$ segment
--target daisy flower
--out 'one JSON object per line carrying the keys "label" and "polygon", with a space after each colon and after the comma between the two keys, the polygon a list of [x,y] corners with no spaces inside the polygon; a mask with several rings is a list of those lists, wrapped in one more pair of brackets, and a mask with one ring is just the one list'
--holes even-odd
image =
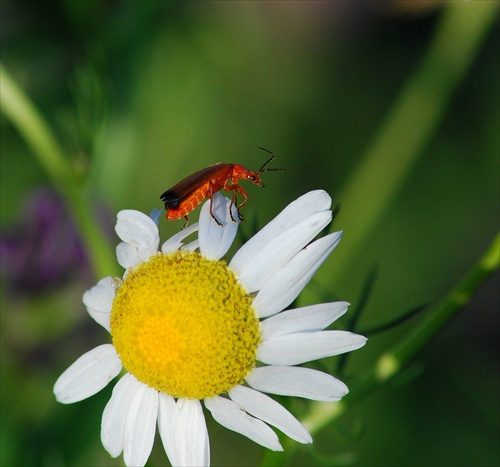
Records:
{"label": "daisy flower", "polygon": [[[208,201],[202,208],[199,222],[183,230],[165,242],[159,251],[159,233],[156,223],[142,212],[127,210],[118,213],[116,231],[122,242],[117,247],[117,262],[126,269],[123,279],[105,277],[83,295],[83,301],[92,318],[111,333],[112,341],[87,352],[68,368],[55,383],[54,392],[58,401],[65,404],[80,401],[97,393],[124,369],[125,373],[117,383],[102,416],[101,441],[113,458],[123,453],[125,465],[143,466],[150,455],[157,426],[165,450],[173,466],[210,465],[210,449],[203,404],[218,423],[272,450],[283,450],[272,425],[299,443],[312,443],[311,435],[290,412],[265,393],[299,397],[320,401],[339,401],[348,391],[346,385],[329,374],[295,365],[359,349],[366,343],[365,337],[345,331],[324,329],[347,311],[348,302],[334,302],[286,310],[340,241],[341,231],[313,240],[331,221],[331,199],[326,192],[319,190],[307,193],[289,205],[273,220],[238,250],[229,263],[222,259],[234,240],[238,225],[229,216],[230,200],[217,193],[213,196],[213,211],[224,226],[218,226],[210,215]],[[199,237],[187,244],[184,240],[197,230]]]}

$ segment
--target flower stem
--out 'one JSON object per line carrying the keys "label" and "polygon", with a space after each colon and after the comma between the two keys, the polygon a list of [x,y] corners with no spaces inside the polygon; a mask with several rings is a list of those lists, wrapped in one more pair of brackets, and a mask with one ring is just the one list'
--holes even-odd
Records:
{"label": "flower stem", "polygon": [[2,111],[17,129],[23,137],[28,146],[32,149],[33,153],[52,181],[58,188],[63,189],[71,183],[73,176],[65,159],[62,151],[43,118],[20,87],[1,64],[0,66]]}
{"label": "flower stem", "polygon": [[[437,304],[433,308],[421,322],[403,338],[390,349],[382,354],[375,363],[372,370],[356,384],[352,386],[350,393],[339,403],[314,402],[309,406],[309,410],[301,420],[305,427],[313,434],[318,432],[330,424],[358,401],[386,383],[402,370],[430,340],[438,334],[444,327],[470,300],[480,285],[494,272],[499,268],[500,260],[500,232],[498,232],[488,248],[459,284],[441,301]],[[285,465],[284,459],[290,459],[298,447],[297,443],[288,442],[284,453],[267,452],[262,465],[270,466]]]}
{"label": "flower stem", "polygon": [[365,247],[379,221],[385,214],[430,139],[441,122],[453,94],[465,76],[486,35],[494,23],[498,13],[498,2],[450,2],[445,5],[436,32],[422,63],[404,87],[378,132],[340,196],[342,207],[336,218],[336,225],[349,229],[349,241],[335,253],[335,269],[325,271],[331,284],[343,280],[338,274],[354,263],[359,254]]}
{"label": "flower stem", "polygon": [[83,185],[76,176],[64,153],[43,117],[21,88],[1,64],[0,73],[1,84],[0,93],[2,105],[1,110],[22,136],[52,183],[59,189],[65,198],[74,217],[87,250],[92,268],[97,278],[116,273],[116,263],[110,246],[92,216],[92,210],[89,205]]}

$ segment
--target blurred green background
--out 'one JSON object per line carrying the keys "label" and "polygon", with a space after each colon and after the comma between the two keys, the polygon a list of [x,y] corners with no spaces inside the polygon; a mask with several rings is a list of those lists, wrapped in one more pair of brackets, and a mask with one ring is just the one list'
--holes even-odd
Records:
{"label": "blurred green background", "polygon": [[[19,82],[47,120],[64,149],[93,205],[105,206],[111,226],[117,210],[162,208],[159,195],[186,175],[216,162],[235,162],[257,170],[268,157],[258,146],[272,150],[277,156],[273,166],[290,168],[289,172],[264,174],[265,189],[245,185],[250,198],[242,231],[247,235],[276,215],[289,202],[309,190],[321,188],[329,191],[339,211],[332,228],[344,230],[344,238],[301,299],[301,303],[317,303],[326,290],[356,307],[362,299],[368,278],[376,269],[376,277],[358,325],[359,331],[396,317],[417,306],[435,303],[455,285],[490,243],[499,226],[499,38],[498,5],[494,2],[312,2],[9,1],[1,0],[1,57],[4,67]],[[315,436],[315,451],[304,449],[292,461],[292,465],[417,466],[499,465],[499,273],[493,275],[460,314],[420,355],[413,365],[390,384],[369,395],[334,425]],[[67,407],[56,403],[51,390],[57,376],[81,354],[110,338],[86,314],[80,295],[98,280],[87,270],[41,291],[14,289],[5,274],[1,290],[1,465],[122,465],[122,459],[111,459],[100,444],[100,419],[113,385],[91,399]],[[32,191],[51,182],[12,123],[2,113],[0,192],[2,233],[20,222],[30,230],[25,204]],[[213,465],[259,465],[264,452],[259,446],[219,426],[208,417]],[[351,387],[385,349],[417,324],[418,316],[398,328],[371,338],[366,347],[352,356],[344,379]],[[444,36],[436,62],[426,62],[450,9],[465,20],[457,36]],[[461,40],[468,35],[469,20],[488,3],[491,20],[485,21],[474,47],[468,51]],[[423,77],[401,123],[398,111],[419,75]],[[163,240],[180,229],[183,221],[159,222]],[[160,443],[156,441],[150,464],[161,465],[168,463]],[[462,72],[453,67],[463,59]]]}

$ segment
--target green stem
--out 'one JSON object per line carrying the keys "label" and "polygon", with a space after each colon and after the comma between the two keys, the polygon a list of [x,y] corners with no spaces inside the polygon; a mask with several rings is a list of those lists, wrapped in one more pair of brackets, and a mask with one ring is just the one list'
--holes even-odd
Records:
{"label": "green stem", "polygon": [[76,222],[83,240],[86,245],[92,268],[97,278],[112,274],[117,274],[117,268],[113,253],[108,242],[99,228],[92,216],[92,209],[87,201],[85,190],[75,175],[64,153],[43,117],[21,88],[9,74],[2,65],[0,65],[1,93],[2,111],[22,136],[51,181],[61,192],[66,199]]}
{"label": "green stem", "polygon": [[17,129],[54,184],[62,190],[73,182],[73,175],[56,140],[53,136],[48,126],[41,115],[20,87],[4,68],[0,64],[1,93],[2,111]]}
{"label": "green stem", "polygon": [[420,66],[405,86],[385,121],[340,196],[342,207],[336,219],[336,226],[349,227],[349,241],[335,252],[335,270],[320,271],[318,278],[323,274],[328,274],[328,283],[336,283],[343,280],[334,274],[340,274],[352,265],[371,237],[372,231],[384,215],[396,195],[442,119],[452,95],[465,76],[484,38],[496,19],[498,12],[498,2],[448,2],[445,7],[435,35]]}
{"label": "green stem", "polygon": [[[376,361],[371,371],[355,385],[351,388],[351,392],[340,403],[333,403],[313,402],[305,416],[301,420],[305,427],[313,434],[318,432],[330,424],[361,399],[383,385],[401,371],[431,339],[435,337],[445,326],[470,300],[480,285],[495,271],[499,268],[500,260],[500,232],[497,233],[489,247],[464,278],[451,292],[428,313],[426,318],[388,351],[383,353]],[[291,458],[298,447],[297,443],[288,442],[284,453],[267,452],[262,465],[270,466],[285,465],[287,459]]]}
{"label": "green stem", "polygon": [[107,238],[106,238],[92,214],[92,206],[83,192],[75,190],[70,190],[67,195],[67,200],[72,212],[78,226],[79,232],[86,246],[94,276],[98,279],[108,276],[119,276],[123,273],[119,268],[117,263],[114,249]]}
{"label": "green stem", "polygon": [[452,292],[433,308],[435,309],[429,314],[428,319],[424,320],[409,333],[390,353],[386,353],[380,357],[376,371],[376,376],[379,381],[383,382],[392,377],[413,358],[418,351],[427,345],[430,340],[440,331],[441,331],[460,309],[468,303],[477,289],[484,281],[491,274],[499,267],[500,255],[500,231],[494,238],[491,244],[484,254]]}

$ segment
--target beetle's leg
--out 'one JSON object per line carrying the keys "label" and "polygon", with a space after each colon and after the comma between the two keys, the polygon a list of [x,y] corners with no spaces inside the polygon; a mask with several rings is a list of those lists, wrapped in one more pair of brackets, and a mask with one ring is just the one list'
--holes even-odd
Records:
{"label": "beetle's leg", "polygon": [[213,213],[212,210],[212,204],[213,194],[212,189],[212,185],[210,182],[210,203],[209,210],[210,214],[215,221],[219,227],[222,227],[222,224],[216,217]]}
{"label": "beetle's leg", "polygon": [[[237,199],[237,196],[236,187],[240,187],[236,184],[230,184],[229,178],[225,183],[224,185],[224,189],[228,191],[232,189],[232,195],[231,202],[229,207],[229,211],[232,222],[236,222],[236,221],[233,216],[232,211],[232,207],[235,206],[237,207],[236,203]],[[242,219],[240,214],[238,210],[238,217],[241,221]]]}
{"label": "beetle's leg", "polygon": [[232,207],[234,206],[236,207],[239,220],[243,220],[243,218],[238,209],[237,206],[236,201],[237,203],[237,194],[236,190],[234,190],[232,196],[231,203],[229,209],[230,215],[232,222],[236,222],[236,221],[233,216],[232,211]]}
{"label": "beetle's leg", "polygon": [[[243,221],[244,218],[240,211],[243,206],[245,205],[248,200],[248,196],[246,192],[240,185],[236,184],[230,185],[226,183],[225,188],[227,190],[233,190],[232,201],[231,199],[230,210],[231,218],[235,223],[235,221],[232,215],[231,209],[233,205],[236,206],[239,220]],[[237,193],[239,193],[243,196],[244,200],[238,207],[237,202]]]}
{"label": "beetle's leg", "polygon": [[189,222],[189,219],[187,215],[184,216],[185,221],[184,226],[183,224],[182,230],[186,228]]}
{"label": "beetle's leg", "polygon": [[[240,205],[238,206],[237,207],[238,216],[241,221],[245,220],[244,219],[244,217],[241,213],[241,210],[243,206],[247,203],[248,199],[248,196],[246,192],[241,186],[237,185],[236,186],[238,187],[237,190],[243,197],[244,199]],[[236,198],[235,196],[235,200],[236,202]]]}

